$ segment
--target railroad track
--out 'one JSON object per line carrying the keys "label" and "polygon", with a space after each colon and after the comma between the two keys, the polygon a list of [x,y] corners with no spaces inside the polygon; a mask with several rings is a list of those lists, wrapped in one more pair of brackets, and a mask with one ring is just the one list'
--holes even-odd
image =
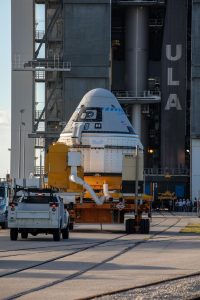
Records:
{"label": "railroad track", "polygon": [[[59,245],[49,245],[45,246],[29,247],[20,248],[14,249],[10,249],[0,250],[0,255],[0,259],[3,258],[15,256],[26,255],[25,253],[17,253],[15,252],[26,251],[35,250],[39,250],[38,254],[43,252],[39,249],[44,250],[45,254],[48,250],[48,252],[52,251],[53,253],[54,249],[66,248],[73,246],[78,246],[83,244],[81,243],[79,243],[69,244],[67,240],[64,244],[61,242],[59,242]],[[150,226],[153,227],[157,226],[161,224],[166,220],[166,215],[164,219]],[[84,240],[84,244],[95,244],[91,242],[85,242]],[[11,253],[6,255],[1,255],[3,253]],[[123,234],[120,236],[125,236],[128,234]],[[31,253],[29,252],[26,254],[28,255]],[[35,251],[32,253],[36,253]],[[1,278],[1,274],[0,276]]]}
{"label": "railroad track", "polygon": [[[195,300],[200,299],[200,289],[199,285],[200,277],[200,272],[195,272],[190,274],[176,277],[142,285],[135,286],[124,289],[117,290],[110,292],[98,294],[92,296],[80,298],[78,300],[112,300],[122,299],[131,300],[137,297],[140,299],[163,299],[167,300],[176,299]],[[194,292],[197,295],[193,295],[191,290],[192,286],[198,286]],[[189,292],[188,295],[184,295],[185,291],[186,293],[188,288]],[[188,282],[189,279],[193,282]],[[168,292],[165,294],[166,290]]]}
{"label": "railroad track", "polygon": [[[134,240],[128,240],[128,244],[124,244],[123,240],[123,248],[112,255],[101,260],[100,262],[94,263],[90,266],[82,269],[69,275],[42,285],[22,291],[6,298],[4,300],[16,299],[23,296],[31,294],[35,292],[40,291],[64,282],[74,279],[111,261],[116,258],[117,258],[131,250],[137,247],[143,243],[146,243],[151,240],[156,236],[165,232],[180,222],[181,218],[177,217],[171,225],[162,230],[159,230],[138,241]],[[69,256],[72,256],[81,252],[88,251],[88,250],[104,246],[108,247],[108,244],[113,247],[113,244],[126,236],[126,233],[117,237],[108,240],[100,241],[79,249],[76,249],[66,254],[55,257],[30,266],[5,273],[0,276],[2,278],[10,278],[8,277],[15,274],[19,274],[25,271],[33,269],[46,264],[60,260]],[[153,225],[154,227],[159,225],[164,222],[167,218]],[[116,245],[119,247],[119,244]],[[122,248],[122,243],[121,246]]]}
{"label": "railroad track", "polygon": [[[9,272],[5,273],[0,275],[0,278],[6,277],[11,275],[15,274],[31,269],[41,266],[45,264],[59,260],[66,257],[71,256],[78,253],[89,250],[90,249],[94,248],[112,241],[120,239],[120,238],[125,236],[128,234],[124,234],[120,236],[109,240],[105,240],[100,242],[92,243],[92,245],[86,247],[80,248],[78,248],[73,251],[69,253],[57,256],[51,259],[48,259],[39,263],[31,265],[31,266],[26,267],[22,268]],[[23,255],[22,253],[21,255]]]}

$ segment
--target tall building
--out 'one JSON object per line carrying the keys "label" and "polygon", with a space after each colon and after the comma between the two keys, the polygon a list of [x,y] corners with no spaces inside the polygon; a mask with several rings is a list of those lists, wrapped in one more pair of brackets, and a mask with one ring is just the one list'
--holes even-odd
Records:
{"label": "tall building", "polygon": [[[13,61],[12,82],[12,132],[11,173],[13,177],[27,176],[31,173],[42,175],[43,156],[49,144],[58,139],[60,133],[84,94],[94,88],[100,87],[109,89],[116,95],[141,139],[144,146],[146,192],[154,192],[154,194],[168,190],[175,192],[178,197],[200,197],[200,164],[197,159],[200,151],[199,133],[200,129],[198,96],[199,78],[198,66],[200,59],[198,30],[200,9],[198,1],[175,0],[43,0],[12,0],[12,57]],[[26,133],[23,138],[24,128]]]}
{"label": "tall building", "polygon": [[23,178],[29,176],[30,173],[34,173],[34,145],[35,141],[32,139],[28,139],[28,133],[32,131],[32,125],[33,119],[32,106],[34,102],[33,81],[34,73],[31,71],[23,71],[23,63],[22,58],[25,62],[33,58],[33,26],[34,20],[33,1],[19,0],[11,1],[11,24],[12,46],[12,68],[11,89],[12,87],[11,96],[12,97],[11,104],[11,176],[15,178]]}

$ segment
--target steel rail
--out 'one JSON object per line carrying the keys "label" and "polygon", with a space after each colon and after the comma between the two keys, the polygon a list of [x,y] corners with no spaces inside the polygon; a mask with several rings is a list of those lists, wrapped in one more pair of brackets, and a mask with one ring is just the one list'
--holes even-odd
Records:
{"label": "steel rail", "polygon": [[[123,289],[116,290],[111,292],[101,293],[103,294],[98,294],[87,297],[81,298],[76,299],[78,300],[85,300],[100,299],[105,296],[119,295],[120,296],[119,294],[127,292],[133,292],[139,289],[144,289],[152,287],[160,286],[161,284],[172,283],[179,280],[189,279],[194,277],[196,276],[200,276],[200,271],[198,272],[194,272],[186,275],[182,275],[177,277],[165,279],[164,280],[156,281],[151,283],[140,285],[135,286]],[[186,299],[191,300],[200,299],[200,297],[198,296],[197,297],[189,298]]]}
{"label": "steel rail", "polygon": [[36,267],[41,266],[60,259],[76,254],[80,252],[87,251],[85,250],[91,249],[97,246],[99,246],[103,244],[107,243],[125,236],[128,234],[125,234],[118,237],[116,237],[112,239],[106,240],[99,242],[93,243],[93,245],[82,248],[78,248],[78,249],[69,253],[61,255],[55,257],[41,262],[27,267],[22,268],[9,272],[5,273],[0,275],[0,278],[5,277],[18,273],[31,269],[35,268]]}
{"label": "steel rail", "polygon": [[[3,299],[5,300],[9,300],[16,299],[23,296],[34,293],[35,292],[46,289],[69,280],[71,280],[80,276],[96,268],[105,264],[135,248],[142,244],[147,242],[154,238],[155,236],[167,231],[168,230],[172,227],[179,223],[182,218],[180,217],[176,217],[177,221],[166,228],[160,231],[157,231],[149,236],[139,241],[133,241],[133,244],[124,248],[124,249],[113,255],[89,267],[57,280],[52,281],[52,282],[23,291],[5,298]],[[118,237],[98,243],[92,246],[86,247],[84,249],[78,250],[68,254],[43,262],[40,263],[31,267],[27,267],[22,270],[18,271],[11,272],[3,277],[9,276],[9,275],[18,273],[24,271],[28,269],[32,269],[38,266],[40,266],[59,259],[60,258],[66,257],[77,253],[85,251],[89,249],[97,247],[103,244],[105,244],[121,238],[122,237],[127,236],[127,234],[125,234]]]}
{"label": "steel rail", "polygon": [[[10,249],[0,250],[0,258],[7,257],[17,256],[20,255],[24,255],[24,253],[22,254],[15,254],[15,253],[10,255],[2,256],[1,257],[1,253],[16,252],[21,251],[42,249],[57,248],[65,247],[65,246],[69,247],[73,246],[77,246],[79,245],[79,243],[69,244],[71,245],[64,243],[66,244],[52,245],[44,246],[34,247],[24,248]],[[166,215],[163,214],[163,220],[159,222],[152,225],[151,224],[151,228],[161,224],[162,223],[166,220]],[[84,242],[84,244],[93,244],[93,242]],[[78,232],[78,229],[72,231]],[[111,230],[106,230],[104,231],[108,232]],[[29,254],[30,254],[30,252],[26,253]],[[80,232],[84,232],[86,231],[82,231]],[[52,251],[54,250],[51,250],[48,252]],[[47,250],[43,251],[46,252],[46,251]],[[80,243],[81,244],[82,246],[82,243]],[[42,251],[41,253],[43,253]]]}

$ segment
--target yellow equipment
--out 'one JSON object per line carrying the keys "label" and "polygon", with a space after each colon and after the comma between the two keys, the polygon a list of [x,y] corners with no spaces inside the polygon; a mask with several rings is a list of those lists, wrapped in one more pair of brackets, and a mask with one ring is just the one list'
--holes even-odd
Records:
{"label": "yellow equipment", "polygon": [[174,209],[174,204],[177,199],[177,198],[174,192],[171,192],[167,190],[168,191],[162,192],[164,193],[159,193],[158,198],[158,203],[161,209],[167,209],[171,210]]}
{"label": "yellow equipment", "polygon": [[[124,160],[125,170],[120,174],[84,174],[80,157],[81,153],[78,148],[74,151],[68,146],[62,143],[55,143],[49,147],[45,163],[45,171],[48,176],[48,187],[57,188],[60,192],[64,199],[70,199],[65,202],[70,213],[71,223],[70,227],[73,228],[73,222],[80,223],[125,223],[127,233],[139,232],[144,233],[149,233],[149,218],[142,219],[143,212],[150,214],[152,196],[143,197],[142,192],[136,194],[133,188],[134,184],[141,188],[142,177],[141,168],[137,167],[136,158],[129,155]],[[136,168],[136,176],[140,176],[138,182],[131,180],[134,172],[130,167],[133,164]],[[70,177],[74,182],[69,179]]]}
{"label": "yellow equipment", "polygon": [[[45,157],[45,173],[48,174],[48,187],[52,188],[56,188],[64,192],[75,192],[79,193],[83,192],[83,187],[74,183],[69,180],[69,176],[71,173],[71,169],[68,165],[68,153],[70,149],[69,147],[62,143],[55,143],[51,145],[50,145],[49,149]],[[83,169],[82,167],[78,167],[78,176],[82,178],[83,178]]]}

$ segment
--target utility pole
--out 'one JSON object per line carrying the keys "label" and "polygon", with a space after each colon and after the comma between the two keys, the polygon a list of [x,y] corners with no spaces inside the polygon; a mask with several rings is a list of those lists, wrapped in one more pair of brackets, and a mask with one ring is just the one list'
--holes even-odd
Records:
{"label": "utility pole", "polygon": [[22,114],[23,114],[25,110],[23,109],[22,109],[18,112],[20,112],[20,118],[19,133],[19,158],[18,173],[18,177],[21,178],[21,145],[22,147],[21,142],[21,128],[23,124],[22,123]]}
{"label": "utility pole", "polygon": [[25,146],[26,142],[25,144],[26,135],[26,131],[25,128],[26,130],[25,125],[27,124],[23,123],[21,124],[24,125],[24,134],[23,149],[23,177],[25,180],[25,162],[26,154],[25,156],[26,152],[26,148],[25,150],[26,144]]}
{"label": "utility pole", "polygon": [[138,144],[136,147],[136,155],[135,157],[136,161],[135,176],[135,219],[138,220],[138,188],[139,184],[138,186],[139,169],[139,153]]}
{"label": "utility pole", "polygon": [[42,141],[41,143],[42,139],[41,136],[39,140],[40,142],[39,141],[40,147],[40,188],[42,188],[43,183],[43,179],[42,164],[42,151],[41,147]]}

